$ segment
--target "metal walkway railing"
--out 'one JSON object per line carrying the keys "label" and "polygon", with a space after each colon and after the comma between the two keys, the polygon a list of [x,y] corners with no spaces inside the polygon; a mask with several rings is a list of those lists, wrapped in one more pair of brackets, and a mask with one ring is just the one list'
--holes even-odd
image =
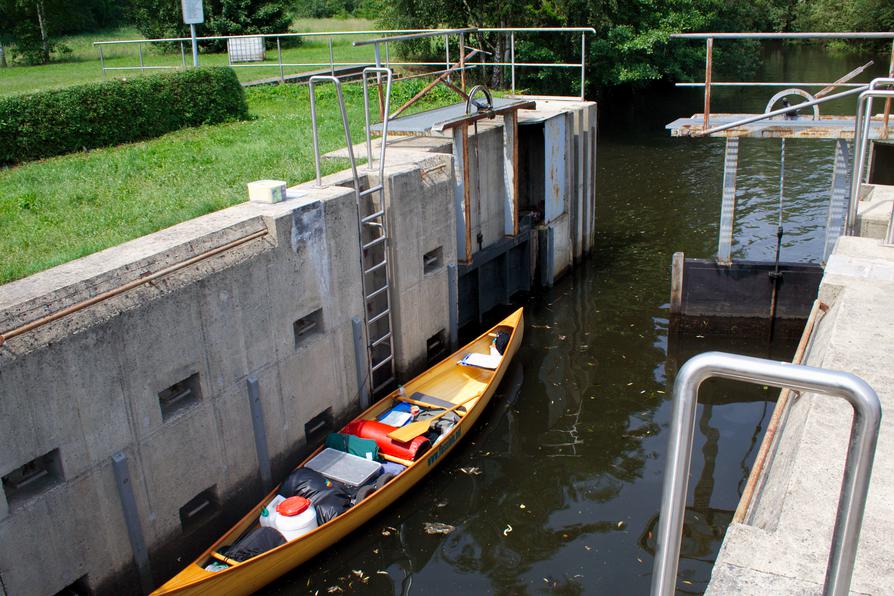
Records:
{"label": "metal walkway railing", "polygon": [[694,356],[679,370],[674,385],[674,399],[657,542],[657,549],[652,578],[652,595],[674,595],[682,534],[698,394],[701,383],[709,378],[718,377],[802,391],[807,391],[844,398],[854,407],[854,413],[835,526],[825,580],[824,595],[845,596],[849,590],[867,496],[882,414],[879,398],[873,389],[854,374],[718,352],[710,352]]}
{"label": "metal walkway railing", "polygon": [[[707,129],[711,113],[711,87],[781,86],[794,87],[825,87],[824,91],[834,87],[857,86],[842,80],[831,83],[798,82],[792,83],[766,82],[716,82],[712,80],[713,71],[712,64],[714,40],[740,40],[744,39],[763,40],[866,39],[894,39],[894,32],[808,32],[786,33],[752,32],[708,32],[704,33],[686,33],[672,34],[670,39],[704,40],[706,45],[705,58],[705,80],[701,82],[685,82],[675,84],[682,87],[704,86],[704,128]],[[854,76],[863,70],[861,68],[851,72],[848,76]],[[894,51],[892,51],[892,76],[894,76]],[[888,108],[886,108],[885,127],[888,121]],[[805,107],[802,103],[800,107]]]}
{"label": "metal walkway railing", "polygon": [[[865,166],[872,119],[872,102],[874,98],[886,98],[886,108],[894,96],[894,90],[888,89],[880,89],[880,87],[894,87],[894,78],[888,78],[877,78],[870,82],[859,95],[855,121],[854,140],[854,156],[847,216],[847,230],[849,234],[854,234],[856,230],[856,222],[857,208],[860,197],[860,192],[865,172]],[[891,245],[894,241],[894,212],[893,210],[886,235],[885,243]]]}
{"label": "metal walkway railing", "polygon": [[[506,67],[510,69],[511,91],[516,92],[516,73],[518,68],[551,68],[580,69],[581,98],[583,98],[586,81],[586,36],[597,33],[592,27],[543,27],[539,28],[473,28],[451,29],[404,29],[318,32],[196,37],[196,42],[261,39],[266,46],[267,41],[276,43],[276,62],[246,63],[227,61],[233,69],[276,69],[282,82],[286,77],[286,69],[328,69],[330,75],[334,76],[336,68],[366,66],[371,62],[337,60],[335,40],[349,36],[379,36],[371,39],[353,42],[352,46],[374,45],[375,66],[387,68],[406,67],[429,67],[439,69],[424,74],[435,75],[451,71],[451,45],[461,60],[465,54],[467,35],[494,34],[507,36],[509,61],[497,56],[491,62],[484,58],[485,52],[480,52],[481,58],[463,63],[460,70],[464,74],[466,70],[485,67]],[[103,41],[92,43],[98,51],[103,74],[118,72],[181,69],[194,66],[188,63],[186,47],[194,41],[189,37]],[[580,34],[580,60],[576,62],[521,62],[516,59],[516,37],[543,33],[566,34]],[[416,38],[443,38],[444,61],[393,61],[390,56],[393,43]],[[287,62],[283,56],[283,42],[294,39],[321,40],[328,44],[328,61],[304,62]],[[179,44],[180,64],[147,65],[143,47],[157,44]],[[109,66],[106,50],[117,46],[137,47],[138,65]]]}
{"label": "metal walkway railing", "polygon": [[[368,171],[372,172],[375,161],[372,150],[368,87],[370,74],[375,74],[378,80],[385,76],[384,113],[378,163],[378,181],[364,190],[358,173],[341,82],[337,77],[326,75],[310,77],[309,89],[317,186],[322,186],[318,123],[316,109],[316,84],[331,81],[335,86],[343,127],[355,194],[360,255],[360,269],[367,351],[368,385],[373,396],[395,381],[394,364],[391,281],[388,231],[384,193],[384,165],[388,126],[388,118],[393,72],[387,68],[366,67],[362,74]],[[358,389],[362,397],[366,395],[362,382]]]}

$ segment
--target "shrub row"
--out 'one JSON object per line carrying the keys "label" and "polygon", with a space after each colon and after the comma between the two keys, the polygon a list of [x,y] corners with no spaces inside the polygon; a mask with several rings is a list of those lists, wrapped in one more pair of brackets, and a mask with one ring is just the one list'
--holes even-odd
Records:
{"label": "shrub row", "polygon": [[198,69],[74,86],[62,89],[0,98],[0,164],[13,164],[67,153],[153,138],[181,128],[248,118],[248,110],[242,87],[232,69],[223,67]]}

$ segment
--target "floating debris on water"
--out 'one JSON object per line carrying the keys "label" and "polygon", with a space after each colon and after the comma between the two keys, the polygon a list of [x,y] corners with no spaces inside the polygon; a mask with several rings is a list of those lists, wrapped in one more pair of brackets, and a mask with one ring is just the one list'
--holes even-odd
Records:
{"label": "floating debris on water", "polygon": [[468,475],[479,475],[482,473],[480,468],[476,467],[460,467],[458,470]]}
{"label": "floating debris on water", "polygon": [[450,533],[455,530],[455,526],[439,522],[425,522],[423,526],[426,533],[432,535],[436,535],[441,534],[445,535]]}
{"label": "floating debris on water", "polygon": [[514,530],[510,524],[507,524],[507,526],[503,531],[503,535],[506,536]]}

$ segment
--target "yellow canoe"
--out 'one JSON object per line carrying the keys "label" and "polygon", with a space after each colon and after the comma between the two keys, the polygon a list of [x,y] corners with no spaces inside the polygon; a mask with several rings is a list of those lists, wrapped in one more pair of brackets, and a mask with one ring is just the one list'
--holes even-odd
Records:
{"label": "yellow canoe", "polygon": [[[492,397],[520,344],[523,334],[523,310],[519,309],[487,332],[404,385],[405,395],[410,396],[417,392],[456,404],[467,402],[459,422],[426,453],[414,461],[392,459],[408,467],[369,496],[336,517],[298,538],[240,563],[232,563],[228,568],[218,571],[206,571],[205,567],[221,558],[217,552],[232,544],[247,531],[256,526],[263,506],[276,496],[279,487],[272,491],[238,523],[186,568],[159,588],[153,594],[192,594],[239,595],[250,594],[295,568],[338,541],[387,507],[418,482],[452,450],[463,436],[469,432]],[[489,354],[494,332],[510,332],[510,340],[495,370],[459,365],[458,361],[468,354]],[[359,415],[355,420],[372,420],[398,403],[400,396],[395,391]],[[321,451],[321,447],[308,457],[301,466]]]}

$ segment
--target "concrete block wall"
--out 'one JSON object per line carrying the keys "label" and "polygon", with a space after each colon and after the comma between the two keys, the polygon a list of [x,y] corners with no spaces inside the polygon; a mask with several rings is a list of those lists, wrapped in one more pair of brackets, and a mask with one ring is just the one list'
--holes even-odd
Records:
{"label": "concrete block wall", "polygon": [[[427,341],[437,335],[446,346],[449,334],[450,318],[448,264],[456,264],[455,212],[453,199],[452,158],[448,155],[430,154],[409,165],[392,166],[386,169],[386,207],[391,240],[389,250],[392,267],[392,302],[395,330],[395,368],[399,379],[405,380],[422,371],[427,363]],[[424,259],[426,255],[436,256],[438,260],[426,266]]]}
{"label": "concrete block wall", "polygon": [[[0,475],[57,449],[62,472],[56,482],[38,494],[6,503],[0,511],[0,572],[5,588],[15,594],[52,594],[86,575],[89,587],[113,594],[135,590],[133,559],[110,459],[118,451],[127,456],[141,526],[159,582],[173,572],[185,541],[195,548],[195,535],[181,527],[180,507],[212,486],[222,509],[206,523],[218,532],[262,492],[245,382],[250,374],[258,378],[273,469],[282,474],[304,446],[304,423],[328,408],[336,418],[358,407],[351,318],[362,313],[354,192],[332,187],[274,206],[243,204],[0,288],[2,329],[8,329],[40,312],[77,301],[115,276],[103,263],[154,252],[152,257],[137,258],[126,271],[118,269],[119,284],[165,262],[156,255],[161,246],[174,261],[197,251],[189,246],[218,246],[226,239],[263,228],[270,234],[9,341],[0,348]],[[197,372],[202,399],[164,418],[158,393]],[[293,322],[322,308],[322,328],[296,342]],[[58,282],[79,275],[86,281],[95,272],[93,282],[73,286]],[[236,501],[241,506],[231,515],[222,512]]]}

